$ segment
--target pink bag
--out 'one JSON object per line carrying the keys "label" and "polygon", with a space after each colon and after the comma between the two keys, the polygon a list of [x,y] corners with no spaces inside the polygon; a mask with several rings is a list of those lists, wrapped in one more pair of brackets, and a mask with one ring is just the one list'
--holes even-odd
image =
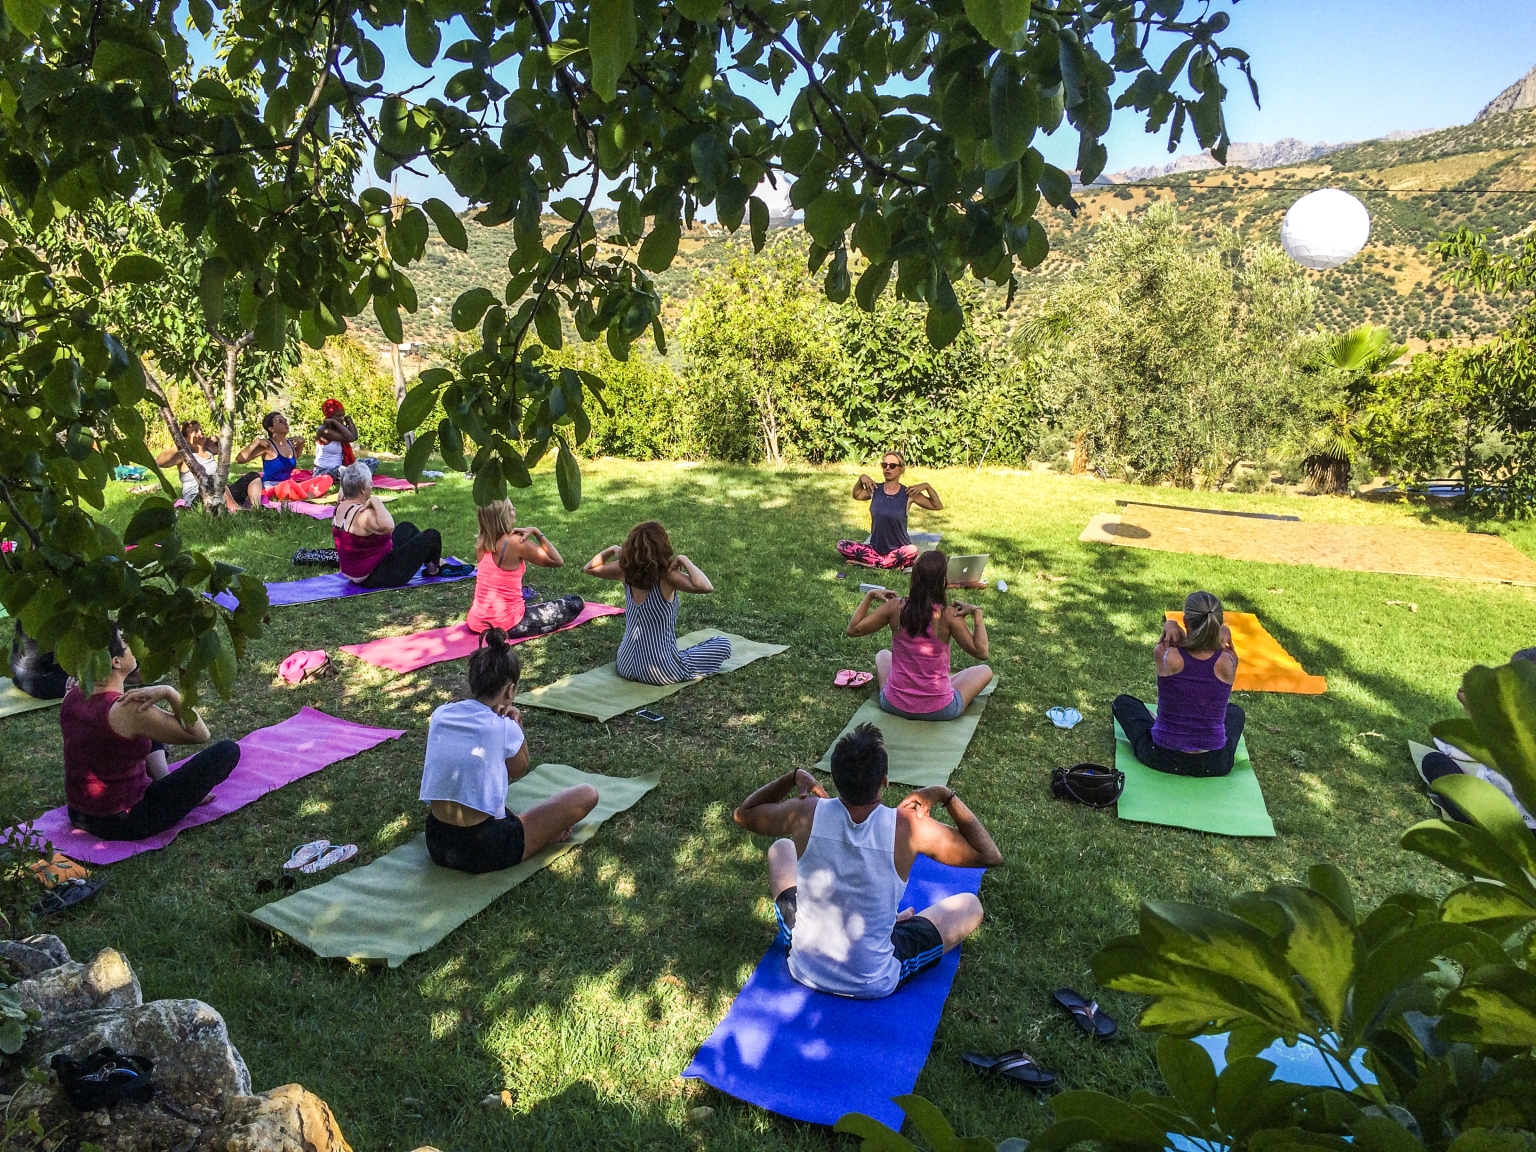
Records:
{"label": "pink bag", "polygon": [[279,671],[281,678],[290,684],[297,684],[303,680],[307,674],[317,671],[327,663],[328,657],[324,650],[301,650],[293,653],[282,662]]}

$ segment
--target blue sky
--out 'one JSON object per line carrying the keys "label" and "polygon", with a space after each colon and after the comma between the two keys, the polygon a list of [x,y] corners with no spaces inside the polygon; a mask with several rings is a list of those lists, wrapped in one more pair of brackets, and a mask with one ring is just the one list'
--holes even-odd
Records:
{"label": "blue sky", "polygon": [[[1233,19],[1225,41],[1250,52],[1263,106],[1256,109],[1239,74],[1230,72],[1228,119],[1234,141],[1271,142],[1288,136],[1311,142],[1369,139],[1397,129],[1438,128],[1469,121],[1489,100],[1536,65],[1536,0],[1240,0],[1225,7]],[[1149,136],[1131,111],[1118,113],[1107,140],[1110,170],[1168,162],[1165,140]],[[459,66],[448,60],[423,71],[408,57],[398,28],[377,39],[388,60],[387,83],[392,90],[430,80],[435,90]],[[400,190],[414,198],[437,194],[459,207],[461,203],[441,177],[423,181],[402,173]],[[1075,167],[1076,137],[1065,126],[1044,145],[1050,160],[1064,167]],[[790,102],[788,90],[781,100],[768,95],[761,101],[766,113],[781,114]],[[1187,137],[1179,152],[1194,152],[1193,137]]]}

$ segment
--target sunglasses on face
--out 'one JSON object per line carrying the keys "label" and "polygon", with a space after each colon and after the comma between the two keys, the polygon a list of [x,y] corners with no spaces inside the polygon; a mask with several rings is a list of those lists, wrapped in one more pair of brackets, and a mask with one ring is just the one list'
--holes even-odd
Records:
{"label": "sunglasses on face", "polygon": [[897,462],[882,462],[881,468],[887,470],[898,469],[904,466]]}

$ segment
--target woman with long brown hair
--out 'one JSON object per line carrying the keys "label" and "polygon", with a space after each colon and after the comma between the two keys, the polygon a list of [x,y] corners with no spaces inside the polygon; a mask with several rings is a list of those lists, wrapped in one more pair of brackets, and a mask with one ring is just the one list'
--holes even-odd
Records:
{"label": "woman with long brown hair", "polygon": [[937,549],[919,556],[912,570],[907,598],[890,591],[871,591],[864,596],[846,629],[849,637],[870,636],[889,626],[892,633],[892,648],[876,653],[879,708],[888,713],[914,720],[944,721],[958,718],[991,680],[994,673],[983,663],[950,675],[951,641],[977,660],[988,658],[989,644],[982,611],[978,606],[959,601],[952,605],[947,602],[948,557]]}
{"label": "woman with long brown hair", "polygon": [[709,579],[688,557],[675,553],[665,528],[655,520],[635,525],[622,546],[607,547],[585,564],[584,571],[591,576],[623,582],[626,609],[625,633],[616,658],[616,672],[624,679],[655,685],[683,683],[716,673],[731,654],[731,643],[726,637],[713,637],[687,649],[679,650],[675,641],[679,592],[706,594],[715,591]]}
{"label": "woman with long brown hair", "polygon": [[1196,591],[1185,598],[1183,626],[1168,620],[1154,652],[1158,709],[1155,719],[1143,701],[1122,693],[1111,707],[1139,762],[1155,770],[1192,777],[1224,776],[1231,772],[1245,720],[1243,709],[1229,702],[1238,662],[1220,600],[1210,592]]}

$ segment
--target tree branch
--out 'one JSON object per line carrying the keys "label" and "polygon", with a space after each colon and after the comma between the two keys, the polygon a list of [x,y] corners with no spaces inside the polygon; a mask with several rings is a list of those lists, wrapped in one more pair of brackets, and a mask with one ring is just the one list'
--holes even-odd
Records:
{"label": "tree branch", "polygon": [[0,496],[9,509],[13,519],[27,534],[35,550],[42,550],[42,540],[38,531],[22,516],[13,499],[9,487],[0,479]]}

